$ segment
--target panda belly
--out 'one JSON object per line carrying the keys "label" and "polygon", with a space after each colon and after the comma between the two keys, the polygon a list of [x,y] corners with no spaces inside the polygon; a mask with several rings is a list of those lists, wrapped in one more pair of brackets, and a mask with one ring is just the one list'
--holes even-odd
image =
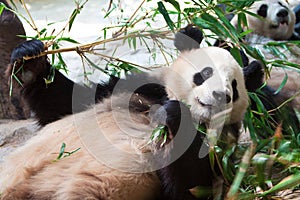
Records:
{"label": "panda belly", "polygon": [[[82,134],[78,134],[78,131],[81,127],[87,131],[94,125],[89,124],[85,124],[92,116],[96,116],[96,120],[103,119],[98,124],[105,133],[109,133],[107,136],[109,141],[126,151],[132,153],[138,153],[143,142],[129,140],[126,136],[122,135],[118,127],[114,125],[111,110],[105,110],[107,105],[99,105],[100,112],[95,114],[94,109],[75,115],[80,119],[86,119],[77,123],[73,116],[60,120],[45,127],[38,136],[35,137],[11,156],[8,162],[4,165],[0,174],[2,199],[96,199],[119,200],[130,199],[134,200],[149,199],[155,199],[160,191],[160,182],[155,172],[143,173],[132,173],[119,170],[118,167],[123,165],[133,168],[139,168],[142,162],[145,162],[144,158],[138,156],[130,158],[124,157],[117,155],[113,152],[109,155],[111,159],[109,165],[115,164],[115,167],[109,166],[104,162],[97,160],[97,155],[93,154],[93,148],[88,149],[90,144],[86,144],[82,143]],[[81,149],[71,155],[60,160],[54,161],[57,157],[63,142],[66,144],[65,152],[71,152],[80,147]],[[107,154],[111,152],[107,146],[100,149],[107,149]],[[96,131],[92,133],[88,133],[89,136],[96,135]]]}

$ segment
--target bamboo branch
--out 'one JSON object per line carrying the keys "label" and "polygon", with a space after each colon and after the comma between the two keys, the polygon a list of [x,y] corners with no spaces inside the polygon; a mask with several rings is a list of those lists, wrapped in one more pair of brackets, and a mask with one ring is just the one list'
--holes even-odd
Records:
{"label": "bamboo branch", "polygon": [[79,45],[79,46],[65,48],[52,50],[47,50],[38,55],[32,56],[27,56],[23,57],[24,60],[28,60],[44,56],[50,54],[54,54],[58,53],[75,51],[78,52],[84,52],[91,51],[95,46],[111,42],[115,41],[122,40],[126,39],[130,37],[137,37],[141,36],[146,37],[152,37],[156,35],[158,35],[162,38],[167,38],[167,35],[171,33],[171,31],[161,31],[163,32],[152,33],[148,33],[144,34],[138,33],[130,34],[125,36],[114,38],[107,39],[103,40],[99,40],[91,43]]}
{"label": "bamboo branch", "polygon": [[128,27],[128,23],[129,24],[136,14],[140,9],[145,2],[147,0],[143,0],[136,10],[134,12],[132,15],[127,21],[124,26],[122,26],[120,30],[115,33],[114,32],[114,37],[116,37],[124,33],[124,31],[125,33]]}
{"label": "bamboo branch", "polygon": [[35,29],[33,30],[37,32],[38,37],[40,37],[40,34],[36,25],[27,7],[24,1],[22,0],[19,1],[23,4],[22,5],[24,8],[31,21],[32,25],[32,28]]}

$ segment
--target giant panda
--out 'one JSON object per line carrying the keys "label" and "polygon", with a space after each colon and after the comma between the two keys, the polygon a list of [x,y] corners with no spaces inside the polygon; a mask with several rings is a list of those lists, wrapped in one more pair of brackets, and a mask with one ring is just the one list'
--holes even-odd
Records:
{"label": "giant panda", "polygon": [[[93,84],[90,88],[83,85],[76,84],[50,65],[48,58],[45,56],[33,59],[27,61],[23,60],[23,56],[37,55],[44,50],[44,44],[38,40],[30,40],[20,44],[12,51],[11,58],[11,63],[6,70],[6,74],[10,79],[11,83],[13,83],[13,88],[21,87],[21,94],[24,98],[35,115],[39,125],[43,126],[49,123],[57,120],[69,114],[82,111],[86,109],[89,104],[100,101],[111,93],[114,85],[118,79],[113,77],[108,83],[102,84]],[[86,102],[78,103],[73,110],[73,90],[74,88],[81,91],[86,96],[80,99]],[[54,79],[51,84],[46,84],[45,79],[47,79],[51,73],[55,74]],[[16,64],[22,66],[23,71],[18,71],[14,68]],[[94,99],[88,98],[92,94]]]}
{"label": "giant panda", "polygon": [[[294,69],[273,68],[270,73],[270,77],[267,81],[267,85],[260,81],[259,81],[252,87],[254,81],[250,84],[246,84],[248,91],[254,93],[259,96],[266,109],[271,111],[271,124],[276,128],[280,123],[285,124],[291,124],[295,132],[299,132],[299,120],[294,109],[299,111],[300,107],[300,86],[299,81],[300,75],[298,71]],[[248,24],[248,28],[254,31],[252,33],[247,35],[244,41],[251,46],[256,48],[265,55],[266,60],[279,59],[283,58],[277,58],[269,51],[264,48],[265,44],[271,41],[278,40],[293,40],[299,38],[294,30],[295,18],[295,14],[286,2],[278,1],[256,1],[248,10],[260,16],[260,19],[252,15],[247,15]],[[199,38],[203,37],[201,30],[195,26],[189,25],[182,29],[176,35],[179,39],[175,39],[175,45],[178,50],[183,51],[189,50],[195,48],[199,48]],[[291,62],[299,63],[300,48],[294,47],[293,55],[286,50],[282,49],[282,53],[286,54],[286,59]],[[244,66],[248,66],[248,63],[253,61],[253,59],[241,51],[241,55]],[[283,88],[279,92],[277,91],[286,76],[288,77],[287,81]],[[235,16],[231,21],[233,25],[237,26],[237,17]],[[253,100],[251,107],[253,110],[257,110],[256,104]],[[223,45],[223,43],[217,40],[214,46]],[[195,41],[186,42],[186,36],[187,36]],[[298,16],[299,14],[299,10],[296,5],[295,11]],[[249,66],[243,70],[245,71],[249,71]],[[288,106],[282,106],[289,101]],[[258,76],[256,80],[260,80],[260,76]],[[291,127],[285,127],[288,131]],[[222,48],[230,49],[230,47],[225,47]],[[262,88],[258,91],[256,91],[257,88]],[[283,12],[285,16],[281,16]],[[261,84],[260,87],[256,84]]]}
{"label": "giant panda", "polygon": [[[168,199],[172,200],[191,199],[196,199],[188,190],[200,184],[211,188],[214,177],[209,161],[207,140],[195,128],[194,124],[203,124],[209,129],[216,129],[221,130],[221,135],[231,133],[238,134],[243,117],[248,105],[248,97],[244,82],[245,78],[241,68],[228,51],[215,47],[208,47],[183,52],[170,68],[164,68],[153,72],[140,75],[135,75],[125,80],[120,80],[114,84],[114,88],[107,97],[87,110],[61,119],[47,125],[24,146],[20,148],[7,159],[3,165],[0,173],[1,199],[132,199]],[[25,62],[17,60],[25,55],[35,55],[44,50],[41,42],[34,40],[20,45],[13,54],[15,59],[13,67],[23,73],[16,74],[23,83],[25,95],[33,95],[34,89],[38,77],[48,75],[39,73],[49,66],[45,57],[39,58]],[[149,144],[149,139],[153,130],[159,125],[165,125],[168,133],[164,144],[160,140]],[[65,152],[74,152],[67,157],[57,160],[62,142],[66,144]],[[63,90],[50,97],[55,98],[61,97],[59,93],[68,91]],[[43,103],[42,94],[40,99],[35,100],[36,104]],[[101,86],[107,89],[107,84]],[[256,67],[261,68],[258,62]],[[83,91],[79,88],[77,92]],[[50,88],[51,96],[53,92]]]}
{"label": "giant panda", "polygon": [[[263,0],[254,2],[250,7],[248,11],[258,15],[258,17],[248,14],[246,14],[248,26],[253,32],[247,35],[244,41],[251,46],[259,50],[264,56],[267,61],[278,59],[285,59],[290,62],[300,64],[299,58],[300,54],[300,48],[295,46],[291,48],[291,52],[285,49],[279,47],[284,57],[279,58],[272,52],[263,47],[269,42],[276,41],[281,41],[300,40],[299,34],[297,30],[295,32],[295,23],[300,23],[300,2],[298,2],[298,7],[296,1],[291,2],[295,9],[293,10],[287,2],[279,0]],[[293,100],[288,104],[292,107],[300,111],[300,85],[299,81],[300,75],[298,71],[291,69],[273,68],[270,73],[270,77],[267,81],[269,88],[265,91],[275,99],[275,103],[279,106],[287,100],[293,97]],[[196,48],[198,48],[200,43],[198,39],[203,37],[201,31],[192,26],[188,26],[181,30],[181,33],[185,34],[195,40],[194,42],[187,42],[182,38],[184,42],[179,41],[174,45],[181,51]],[[279,95],[272,95],[284,80],[286,74],[289,76],[285,85],[282,89]],[[243,53],[242,56],[244,66],[247,66],[249,61],[254,60],[252,58]],[[237,27],[238,21],[237,16],[234,16],[230,23]],[[224,43],[218,41],[214,44],[217,46]]]}
{"label": "giant panda", "polygon": [[[253,33],[246,35],[245,42],[259,50],[264,56],[267,61],[278,59],[283,59],[295,63],[300,64],[299,58],[300,54],[300,48],[295,45],[288,50],[280,47],[278,47],[282,55],[279,57],[270,50],[264,47],[268,42],[277,41],[281,41],[300,40],[299,34],[295,29],[295,23],[300,21],[299,14],[299,8],[296,7],[294,12],[291,7],[286,1],[278,0],[265,0],[261,1],[256,1],[248,10],[256,14],[261,18],[248,14],[246,15],[249,29],[253,30]],[[278,100],[278,105],[290,98],[295,98],[291,101],[290,105],[300,111],[300,85],[299,81],[300,76],[299,72],[294,69],[273,68],[270,73],[270,79],[267,80],[268,85],[274,88],[279,88],[285,77],[287,74],[288,78],[287,81],[281,92],[282,100]],[[237,27],[237,17],[233,17],[232,23]],[[292,2],[294,6],[296,2]]]}
{"label": "giant panda", "polygon": [[[115,86],[118,81],[123,81],[116,77],[111,76],[110,80],[104,83],[96,84],[91,83],[92,87],[87,87],[78,84],[67,78],[58,70],[51,66],[47,57],[43,56],[28,60],[23,60],[23,56],[31,56],[40,54],[40,52],[45,51],[43,42],[37,40],[30,40],[19,45],[12,51],[11,62],[6,71],[6,75],[11,78],[11,82],[14,84],[13,88],[17,87],[21,87],[21,94],[27,102],[30,108],[34,113],[39,125],[43,126],[70,114],[86,110],[89,105],[102,101],[106,97],[110,96]],[[168,98],[164,88],[157,84],[151,83],[140,88],[135,91],[146,96],[153,101],[151,102],[160,104]],[[45,80],[53,71],[55,75],[53,80],[50,84],[46,84]],[[80,91],[81,95],[74,95],[74,89]],[[197,37],[199,43],[203,40],[202,35]],[[22,66],[21,70],[16,70],[15,65]],[[175,39],[175,43],[180,42],[180,38]],[[142,75],[138,75],[140,79],[146,78]],[[184,41],[193,44],[193,40]],[[131,79],[131,76],[127,76],[127,79]],[[248,82],[252,82],[250,77]],[[137,75],[132,76],[136,79]]]}

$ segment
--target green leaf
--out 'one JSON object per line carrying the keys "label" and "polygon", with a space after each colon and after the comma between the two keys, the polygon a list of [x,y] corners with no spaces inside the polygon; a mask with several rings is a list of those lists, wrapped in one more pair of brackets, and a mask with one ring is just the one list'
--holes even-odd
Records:
{"label": "green leaf", "polygon": [[244,122],[245,128],[249,128],[247,129],[249,130],[251,139],[256,143],[258,143],[258,137],[257,137],[255,129],[252,118],[254,116],[252,115],[251,114],[250,108],[249,108],[245,115]]}
{"label": "green leaf", "polygon": [[232,168],[231,164],[232,165],[230,158],[233,154],[235,150],[235,148],[236,146],[231,147],[233,148],[228,149],[225,153],[225,154],[222,159],[222,164],[224,175],[227,181],[228,180],[232,180],[234,176],[234,175],[231,169],[232,169],[231,166]]}
{"label": "green leaf", "polygon": [[57,68],[53,66],[50,68],[50,72],[47,78],[48,79],[44,78],[46,86],[54,81],[55,73],[55,68]]}
{"label": "green leaf", "polygon": [[180,12],[181,11],[180,6],[180,5],[177,1],[173,0],[164,0],[167,2],[173,5],[178,12]]}
{"label": "green leaf", "polygon": [[82,55],[89,64],[96,69],[97,69],[106,74],[108,74],[108,72],[104,69],[100,67],[93,62],[86,56],[83,54]]}
{"label": "green leaf", "polygon": [[238,24],[237,30],[238,32],[242,32],[243,31],[243,27],[247,27],[248,25],[246,17],[246,14],[241,12],[242,13],[238,13],[238,22],[237,26]]}
{"label": "green leaf", "polygon": [[240,37],[243,37],[253,32],[254,31],[250,29],[245,31],[244,31],[240,33]]}
{"label": "green leaf", "polygon": [[0,2],[0,15],[1,15],[5,7],[4,3]]}
{"label": "green leaf", "polygon": [[266,185],[265,184],[265,176],[266,164],[270,157],[271,156],[269,156],[265,154],[256,154],[252,159],[252,163],[255,165],[256,169],[256,178],[259,184],[260,188],[262,188],[264,190]]}
{"label": "green leaf", "polygon": [[268,117],[269,115],[264,105],[256,93],[249,93],[251,99],[255,101],[256,105],[257,105],[258,111],[264,114],[264,117]]}
{"label": "green leaf", "polygon": [[292,175],[291,175],[281,181],[276,185],[270,189],[262,193],[261,196],[265,196],[269,194],[273,193],[286,189],[292,188],[298,185],[299,185],[300,181],[300,173]]}
{"label": "green leaf", "polygon": [[157,3],[158,5],[158,9],[159,11],[163,16],[167,24],[172,31],[174,31],[174,24],[172,20],[171,20],[167,10],[166,9],[163,3],[161,1]]}
{"label": "green leaf", "polygon": [[232,48],[231,47],[230,52],[231,54],[238,63],[240,66],[245,67],[243,66],[243,62],[240,52],[240,50],[236,47]]}
{"label": "green leaf", "polygon": [[65,143],[62,143],[59,154],[56,159],[56,160],[60,160],[64,154],[66,145]]}
{"label": "green leaf", "polygon": [[193,18],[193,23],[197,26],[203,29],[210,29],[211,26],[210,23],[203,19],[198,17],[194,17],[196,18]]}
{"label": "green leaf", "polygon": [[79,44],[79,42],[75,40],[68,37],[59,37],[61,38],[57,39],[57,42],[64,41],[71,42],[69,43]]}
{"label": "green leaf", "polygon": [[77,8],[75,9],[74,9],[71,15],[69,20],[69,24],[68,31],[70,31],[74,22],[74,21],[76,17],[80,12]]}
{"label": "green leaf", "polygon": [[286,84],[288,79],[288,76],[286,72],[284,78],[282,81],[279,87],[278,88],[274,93],[274,95],[278,94]]}
{"label": "green leaf", "polygon": [[168,134],[167,126],[163,125],[158,125],[152,132],[151,137],[150,135],[150,139],[148,143],[149,144],[155,142],[160,142],[160,145],[161,147],[166,143]]}
{"label": "green leaf", "polygon": [[239,189],[243,179],[249,166],[253,151],[254,151],[254,145],[251,145],[247,150],[244,155],[240,164],[239,163],[239,168],[237,174],[236,174],[233,182],[227,195],[227,196],[229,199],[234,197],[237,193]]}

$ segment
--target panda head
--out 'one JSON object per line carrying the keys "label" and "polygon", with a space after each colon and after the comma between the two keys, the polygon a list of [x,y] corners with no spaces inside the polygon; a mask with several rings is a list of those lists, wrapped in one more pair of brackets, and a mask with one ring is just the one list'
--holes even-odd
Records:
{"label": "panda head", "polygon": [[179,100],[184,102],[189,106],[194,119],[204,123],[210,122],[213,116],[224,111],[229,111],[225,123],[230,124],[240,122],[243,118],[248,105],[248,97],[241,68],[227,50],[215,47],[207,47],[183,52],[170,68],[165,75],[165,85],[168,96],[171,99]]}
{"label": "panda head", "polygon": [[285,1],[277,0],[264,0],[255,2],[250,8],[250,11],[261,17],[259,18],[249,15],[247,16],[248,24],[249,28],[253,30],[256,34],[268,37],[275,40],[285,40],[289,39],[292,35],[294,30],[295,20],[295,15],[289,6]]}

